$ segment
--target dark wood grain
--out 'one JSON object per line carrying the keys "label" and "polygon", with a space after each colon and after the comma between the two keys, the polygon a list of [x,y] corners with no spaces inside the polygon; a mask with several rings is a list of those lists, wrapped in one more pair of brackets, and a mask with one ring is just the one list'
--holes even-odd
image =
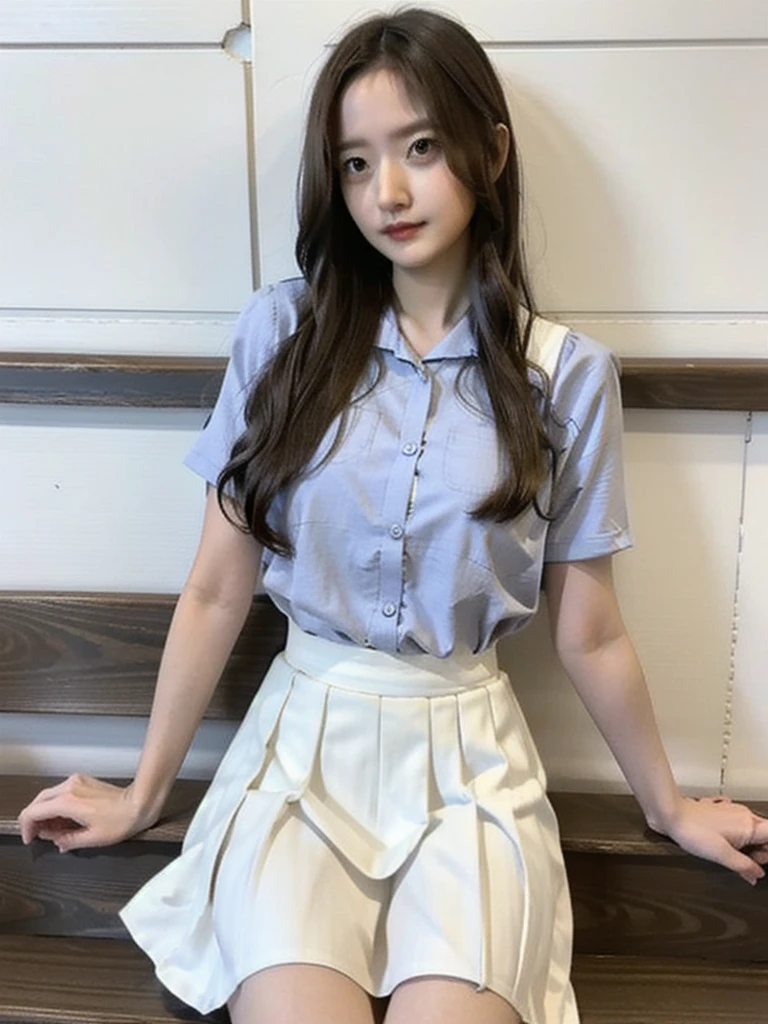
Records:
{"label": "dark wood grain", "polygon": [[622,358],[622,397],[625,408],[648,408],[756,411],[768,411],[768,359],[676,359]]}
{"label": "dark wood grain", "polygon": [[216,400],[227,360],[220,358],[155,356],[0,353],[0,401],[27,404],[197,408],[211,407]]}
{"label": "dark wood grain", "polygon": [[[552,795],[566,819],[578,824],[574,835],[564,828],[562,838],[574,908],[576,953],[692,957],[721,961],[768,961],[768,882],[753,889],[727,870],[677,851],[674,857],[658,855],[658,843],[645,837],[642,822],[631,811],[632,798],[571,793]],[[16,814],[52,779],[9,775],[0,786],[0,908],[0,933],[125,937],[117,912],[139,887],[178,854],[181,840],[206,784],[181,779],[175,787],[161,823],[133,839],[110,848],[59,855],[49,843],[39,842],[24,848],[17,836]],[[604,841],[612,826],[617,830],[612,844]],[[589,830],[597,837],[590,851]],[[633,836],[629,822],[634,820],[638,834]]]}
{"label": "dark wood grain", "polygon": [[[223,1010],[203,1019],[163,991],[145,954],[128,943],[57,939],[25,936],[0,936],[0,1024],[168,1024],[171,1020],[228,1020]],[[613,957],[575,957],[573,980],[583,1024],[765,1024],[768,1001],[768,968],[758,965],[722,965],[714,972],[705,964],[654,959]]]}
{"label": "dark wood grain", "polygon": [[690,957],[727,962],[768,962],[768,883],[764,882],[753,888],[727,869],[687,855],[677,859],[665,857],[566,852],[565,859],[574,912],[574,949],[581,954],[681,957]]}
{"label": "dark wood grain", "polygon": [[[162,650],[176,598],[169,595],[48,593],[0,593],[0,712],[56,712],[143,716],[149,713]],[[274,655],[284,647],[285,619],[266,597],[257,599],[206,713],[207,718],[241,720]]]}
{"label": "dark wood grain", "polygon": [[[650,857],[640,858],[616,854],[565,854],[574,910],[574,952],[581,954],[698,958],[721,962],[768,962],[768,885],[751,890],[738,878],[692,858],[678,862]],[[25,848],[16,837],[0,837],[0,933],[121,939],[127,935],[117,913],[139,888],[179,854],[178,844],[152,841],[146,837],[110,848],[84,851],[61,856],[50,843],[37,843]]]}
{"label": "dark wood grain", "polygon": [[[559,819],[561,846],[566,852],[597,854],[607,853],[687,859],[688,855],[669,840],[647,830],[642,816],[633,797],[624,795],[565,792],[548,795]],[[208,782],[188,779],[178,779],[174,785],[159,823],[136,838],[154,842],[181,843],[192,813],[208,787]],[[17,818],[19,811],[42,789],[62,781],[60,777],[15,774],[0,776],[0,835],[18,835]],[[750,801],[749,806],[758,814],[768,816],[768,801]]]}
{"label": "dark wood grain", "polygon": [[643,855],[681,857],[685,855],[675,843],[647,828],[641,809],[633,797],[619,794],[587,793],[550,793],[549,797],[558,818],[563,848],[573,852],[639,854]]}
{"label": "dark wood grain", "polygon": [[572,976],[575,991],[581,1011],[581,1024],[765,1024],[768,1019],[768,967],[764,965],[717,965],[716,969],[705,963],[634,957],[575,957]]}
{"label": "dark wood grain", "polygon": [[23,846],[18,838],[0,837],[0,934],[127,938],[128,934],[117,914],[135,892],[179,854],[178,845],[147,842],[127,842],[110,849],[84,850],[72,855],[60,855],[52,844],[39,842],[30,847]]}
{"label": "dark wood grain", "polygon": [[229,1018],[225,1011],[202,1017],[166,992],[154,976],[152,964],[139,948],[128,942],[102,942],[96,939],[70,939],[24,936],[0,936],[0,1024],[168,1024],[173,1020],[227,1022]]}
{"label": "dark wood grain", "polygon": [[[206,408],[214,405],[227,360],[217,358],[8,353],[0,355],[0,402],[43,404]],[[622,359],[622,391],[625,408],[663,408],[768,411],[768,359],[691,359],[626,357]]]}

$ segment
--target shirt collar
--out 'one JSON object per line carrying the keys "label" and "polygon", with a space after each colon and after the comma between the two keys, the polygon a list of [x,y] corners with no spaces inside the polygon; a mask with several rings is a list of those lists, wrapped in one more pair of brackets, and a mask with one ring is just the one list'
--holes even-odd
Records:
{"label": "shirt collar", "polygon": [[[478,355],[478,346],[470,325],[469,310],[464,315],[426,356],[422,357],[423,362],[435,361],[447,358],[463,358]],[[400,331],[394,308],[390,305],[384,312],[376,342],[377,347],[391,350],[398,358],[411,362],[415,361],[413,353],[404,340]]]}

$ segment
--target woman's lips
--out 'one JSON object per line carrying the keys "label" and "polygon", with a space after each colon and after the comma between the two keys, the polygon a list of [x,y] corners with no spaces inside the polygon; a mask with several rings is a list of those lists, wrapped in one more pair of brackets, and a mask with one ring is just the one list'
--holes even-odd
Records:
{"label": "woman's lips", "polygon": [[424,222],[419,223],[392,230],[392,229],[385,231],[385,234],[389,237],[395,240],[404,240],[410,238],[420,230],[424,226]]}

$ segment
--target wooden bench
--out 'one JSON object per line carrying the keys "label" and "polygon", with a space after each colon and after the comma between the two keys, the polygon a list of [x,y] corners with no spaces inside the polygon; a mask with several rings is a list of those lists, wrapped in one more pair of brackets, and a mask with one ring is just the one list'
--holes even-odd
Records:
{"label": "wooden bench", "polygon": [[[627,796],[553,793],[575,910],[574,979],[584,1024],[679,1024],[684,1021],[753,1024],[768,1021],[768,885],[751,888],[726,870],[685,855],[674,844],[648,831],[635,801]],[[178,780],[159,824],[119,846],[62,855],[42,841],[25,848],[18,837],[17,813],[42,787],[58,780],[16,774],[0,779],[0,1022],[125,1022],[126,1006],[138,1021],[199,1020],[158,985],[147,957],[130,942],[116,912],[141,885],[177,855],[187,825],[207,783]],[[148,715],[159,660],[174,601],[169,595],[2,594],[0,603],[0,711]],[[260,679],[284,639],[284,619],[266,599],[258,598],[207,713],[212,718],[240,719]],[[768,803],[755,808],[768,814]]]}

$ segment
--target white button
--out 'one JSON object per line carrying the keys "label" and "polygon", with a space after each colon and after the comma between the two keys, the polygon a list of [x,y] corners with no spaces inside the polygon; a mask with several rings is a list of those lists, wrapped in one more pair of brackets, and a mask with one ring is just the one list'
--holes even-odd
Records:
{"label": "white button", "polygon": [[398,524],[393,524],[390,528],[390,534],[393,538],[398,539],[402,537],[404,532],[402,526]]}
{"label": "white button", "polygon": [[409,455],[409,456],[413,455],[417,452],[418,448],[417,444],[414,442],[408,442],[403,446],[402,450],[403,454]]}
{"label": "white button", "polygon": [[390,617],[394,616],[397,610],[396,605],[390,602],[383,606],[382,612],[386,617]]}

